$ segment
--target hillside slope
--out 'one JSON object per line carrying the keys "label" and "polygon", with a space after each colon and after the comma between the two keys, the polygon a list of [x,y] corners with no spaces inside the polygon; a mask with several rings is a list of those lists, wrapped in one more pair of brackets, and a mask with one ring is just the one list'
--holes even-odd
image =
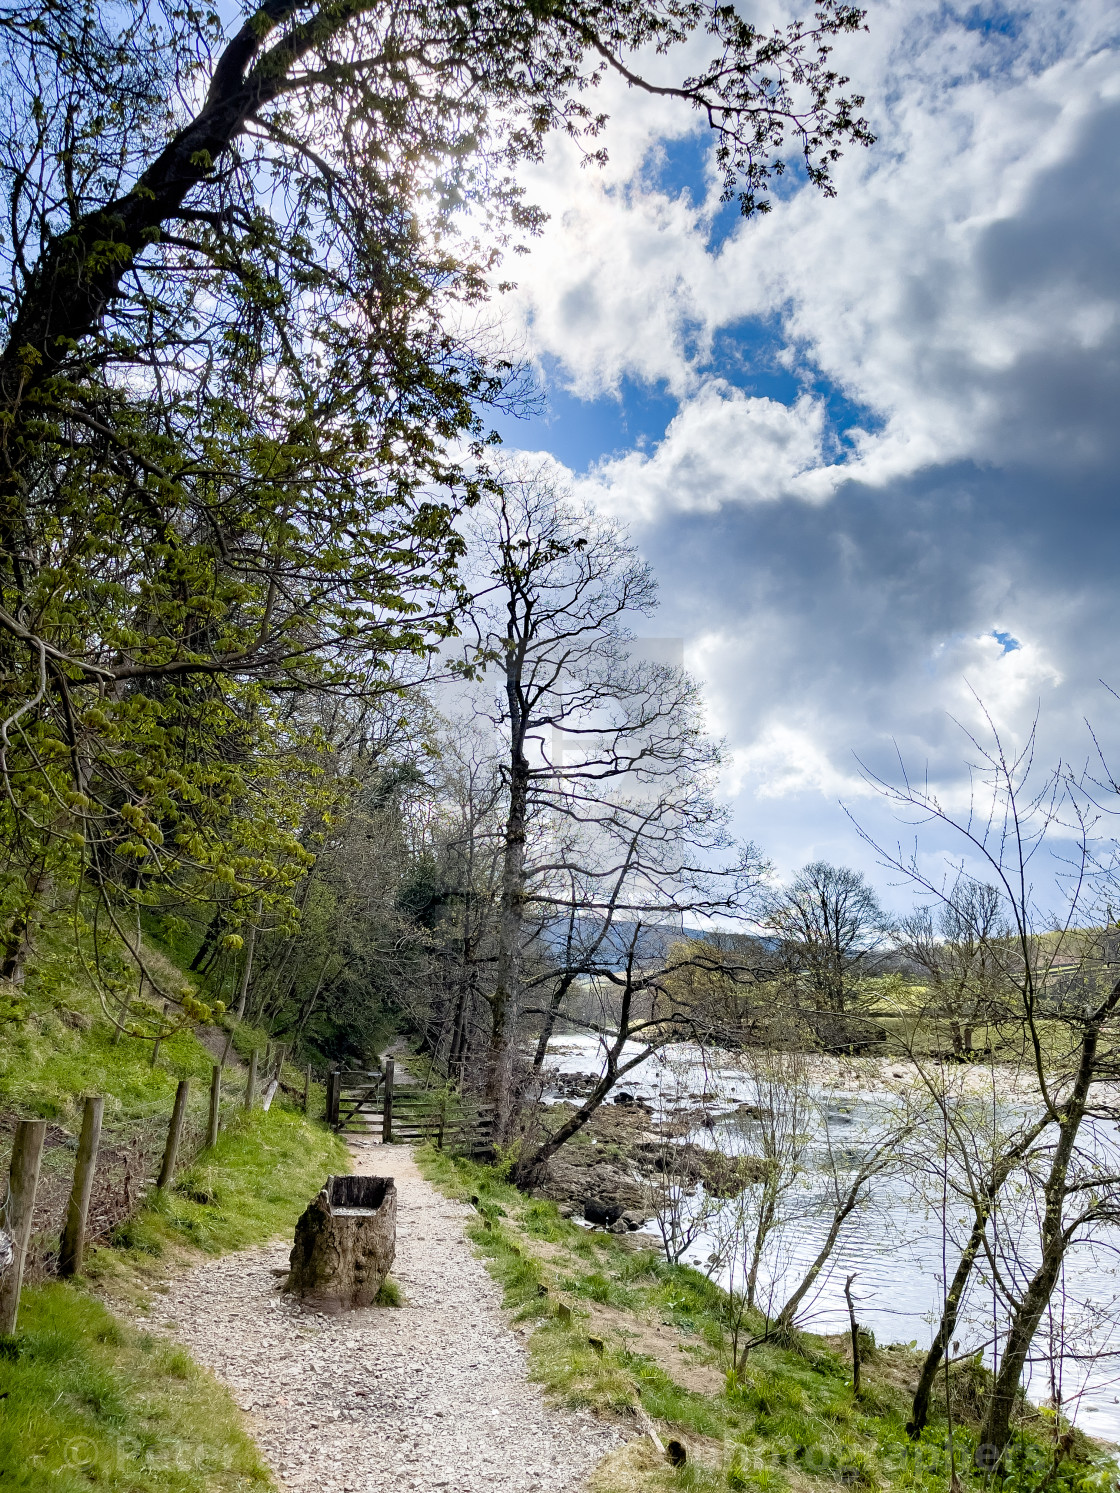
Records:
{"label": "hillside slope", "polygon": [[[126,1321],[157,1310],[162,1281],[201,1257],[291,1233],[296,1217],[329,1173],[348,1169],[346,1148],[280,1091],[268,1112],[244,1109],[244,1072],[227,1068],[221,1133],[214,1149],[200,1151],[207,1110],[215,1031],[186,1026],[161,1044],[153,1063],[152,1043],[118,1037],[80,966],[65,928],[46,929],[23,988],[0,987],[0,1164],[6,1173],[14,1121],[39,1116],[50,1120],[28,1272],[15,1339],[0,1341],[0,1488],[70,1493],[96,1486],[119,1493],[155,1486],[173,1493],[215,1493],[272,1486],[230,1396],[183,1352]],[[69,1190],[83,1097],[91,1092],[105,1095],[105,1127],[90,1217],[98,1238],[82,1279],[65,1283],[52,1278],[54,1252]],[[160,1194],[151,1187],[179,1079],[193,1080],[182,1164],[174,1188]],[[239,1045],[256,1044],[256,1033],[239,1033]]]}

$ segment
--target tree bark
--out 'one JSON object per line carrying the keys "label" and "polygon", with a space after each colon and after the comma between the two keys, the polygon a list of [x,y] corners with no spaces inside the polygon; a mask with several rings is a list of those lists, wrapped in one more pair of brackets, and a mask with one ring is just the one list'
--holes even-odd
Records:
{"label": "tree bark", "polygon": [[30,1237],[43,1148],[46,1132],[46,1120],[23,1120],[17,1121],[11,1158],[5,1223],[12,1239],[13,1263],[0,1278],[0,1335],[10,1335],[15,1333],[27,1248]]}
{"label": "tree bark", "polygon": [[[523,750],[522,718],[518,709],[510,765],[510,796],[504,834],[495,983],[490,999],[492,1021],[488,1061],[487,1097],[496,1107],[497,1134],[504,1135],[509,1117],[512,1044],[517,1020],[520,995],[521,937],[523,920],[527,809],[530,767]],[[513,697],[516,687],[510,683],[511,705],[517,710]]]}
{"label": "tree bark", "polygon": [[332,1314],[372,1305],[395,1257],[396,1191],[393,1179],[367,1176],[331,1177],[297,1222],[286,1289],[301,1297],[315,1311]]}
{"label": "tree bark", "polygon": [[189,966],[190,972],[194,973],[199,971],[217,940],[223,916],[221,908],[216,907],[204,933],[203,938]]}
{"label": "tree bark", "polygon": [[911,1439],[918,1439],[927,1422],[930,1397],[941,1360],[956,1330],[961,1305],[970,1276],[982,1246],[987,1225],[997,1197],[1011,1173],[1050,1122],[1048,1115],[1032,1127],[1005,1156],[974,1205],[974,1223],[968,1241],[962,1253],[947,1294],[940,1324],[925,1358],[912,1404],[911,1416],[905,1428]]}
{"label": "tree bark", "polygon": [[1003,1356],[990,1394],[977,1448],[987,1448],[986,1459],[998,1464],[1003,1457],[1011,1436],[1011,1417],[1019,1394],[1022,1372],[1036,1332],[1056,1284],[1069,1242],[1063,1216],[1069,1169],[1095,1070],[1101,1025],[1120,1000],[1120,982],[1084,1030],[1078,1070],[1071,1090],[1058,1119],[1058,1140],[1044,1190],[1045,1206],[1041,1231],[1041,1261],[1011,1321]]}
{"label": "tree bark", "polygon": [[942,1358],[956,1328],[963,1295],[982,1244],[987,1223],[991,1211],[990,1207],[977,1212],[969,1239],[959,1261],[947,1294],[940,1324],[925,1358],[912,1403],[911,1417],[906,1426],[906,1430],[911,1439],[918,1439],[927,1423],[930,1397]]}
{"label": "tree bark", "polygon": [[859,1331],[851,1293],[851,1287],[856,1275],[851,1273],[845,1281],[844,1292],[847,1303],[849,1316],[853,1369],[853,1391],[856,1398],[860,1397],[861,1392]]}
{"label": "tree bark", "polygon": [[44,860],[36,871],[27,873],[27,896],[9,931],[0,963],[0,977],[16,985],[23,985],[26,963],[33,949],[35,916],[40,901],[50,891],[51,879],[46,872]]}

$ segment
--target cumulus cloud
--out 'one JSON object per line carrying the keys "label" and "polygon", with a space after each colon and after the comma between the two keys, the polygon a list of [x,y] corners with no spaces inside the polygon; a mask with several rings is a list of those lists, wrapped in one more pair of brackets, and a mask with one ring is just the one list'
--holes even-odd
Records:
{"label": "cumulus cloud", "polygon": [[826,423],[822,403],[805,395],[790,406],[769,398],[753,397],[719,379],[705,382],[672,420],[652,455],[636,451],[599,463],[580,486],[602,507],[619,509],[630,517],[648,521],[664,510],[713,511],[728,503],[772,502],[791,494],[815,501],[831,495],[831,477],[821,469]]}
{"label": "cumulus cloud", "polygon": [[1120,736],[1120,710],[1098,681],[1120,685],[1111,644],[1120,623],[1112,559],[1120,538],[1114,479],[1120,456],[1120,186],[1115,171],[1120,69],[1115,9],[1099,0],[1002,8],[927,0],[882,0],[870,8],[871,34],[846,41],[837,58],[866,94],[880,143],[843,160],[835,200],[793,189],[766,219],[739,224],[719,215],[710,175],[696,164],[687,193],[661,166],[690,158],[697,121],[627,96],[605,177],[586,171],[560,146],[534,181],[553,217],[506,309],[552,382],[588,399],[627,400],[627,379],[668,389],[677,409],[651,444],[604,454],[568,480],[599,504],[629,518],[663,582],[663,631],[685,637],[687,659],[705,681],[714,728],[728,740],[727,785],[743,824],[789,869],[815,854],[871,862],[836,803],[843,798],[885,843],[901,831],[858,771],[928,773],[949,801],[967,804],[968,731],[987,730],[986,712],[1012,744],[1025,741],[1038,719],[1040,760],[1079,760],[1089,749],[1086,716],[1107,745]]}
{"label": "cumulus cloud", "polygon": [[[829,201],[807,187],[781,202],[768,218],[741,224],[715,248],[710,238],[716,204],[710,178],[675,196],[655,184],[659,152],[698,130],[693,116],[607,91],[621,125],[608,136],[613,158],[605,175],[583,169],[573,149],[559,146],[529,185],[554,214],[507,307],[537,357],[559,360],[561,381],[584,398],[615,391],[624,377],[665,385],[681,399],[711,402],[705,374],[715,338],[751,318],[780,317],[788,363],[809,380],[822,376],[865,412],[873,429],[858,432],[842,462],[822,445],[818,484],[794,483],[789,495],[818,498],[846,478],[885,482],[955,458],[997,459],[1028,452],[1041,461],[1095,453],[1096,427],[1073,417],[1062,449],[1038,428],[1038,415],[1055,398],[1069,407],[1071,382],[1084,403],[1085,372],[1106,362],[1114,396],[1120,340],[1120,299],[1113,271],[1116,227],[1113,145],[1120,116],[1120,71],[1111,42],[1109,8],[1088,0],[1058,26],[1052,8],[1017,14],[1013,41],[997,26],[977,24],[976,8],[955,15],[938,1],[895,0],[872,7],[870,36],[846,42],[842,59],[868,94],[880,143],[870,151],[849,153],[838,170],[839,195]],[[753,421],[743,405],[742,439],[749,439]]]}

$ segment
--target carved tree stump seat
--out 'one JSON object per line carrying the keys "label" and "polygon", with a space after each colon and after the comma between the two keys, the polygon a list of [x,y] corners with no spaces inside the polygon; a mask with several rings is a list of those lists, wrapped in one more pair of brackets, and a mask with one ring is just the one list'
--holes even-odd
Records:
{"label": "carved tree stump seat", "polygon": [[395,1258],[396,1192],[393,1178],[366,1176],[331,1176],[297,1222],[286,1289],[300,1297],[311,1309],[331,1314],[372,1305]]}

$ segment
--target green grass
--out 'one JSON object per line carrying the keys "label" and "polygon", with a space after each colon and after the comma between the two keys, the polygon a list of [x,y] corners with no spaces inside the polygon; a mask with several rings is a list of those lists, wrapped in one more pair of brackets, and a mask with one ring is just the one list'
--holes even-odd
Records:
{"label": "green grass", "polygon": [[188,1027],[161,1044],[158,1066],[151,1067],[152,1043],[125,1036],[114,1046],[114,1028],[103,1013],[98,998],[84,978],[64,925],[45,932],[23,989],[0,1004],[0,1112],[57,1120],[71,1128],[79,1122],[81,1096],[91,1092],[106,1096],[105,1124],[144,1119],[168,1112],[179,1078],[192,1077],[198,1090],[208,1081],[214,1060]]}
{"label": "green grass", "polygon": [[[87,1254],[85,1280],[24,1289],[16,1338],[0,1345],[0,1493],[6,1490],[165,1490],[169,1493],[219,1493],[273,1487],[228,1392],[196,1366],[183,1349],[156,1339],[113,1314],[107,1301],[143,1314],[156,1279],[198,1258],[293,1234],[295,1220],[329,1173],[349,1170],[346,1145],[277,1096],[269,1112],[242,1110],[243,1077],[229,1077],[218,1145],[182,1166],[174,1188],[150,1195],[146,1205],[118,1227],[110,1244]],[[206,1110],[213,1057],[189,1027],[162,1043],[157,1066],[151,1066],[152,1044],[125,1036],[118,1043],[73,954],[65,922],[45,930],[24,990],[0,995],[0,1113],[45,1117],[76,1130],[84,1093],[105,1095],[106,1141],[143,1132],[161,1145],[176,1086],[182,1077],[194,1078],[191,1111],[195,1135]],[[73,1151],[57,1145],[46,1152],[44,1166],[69,1172]],[[237,1046],[263,1045],[262,1035],[242,1028]]]}
{"label": "green grass", "polygon": [[84,1493],[93,1487],[111,1493],[157,1488],[163,1493],[218,1493],[271,1488],[273,1483],[226,1392],[192,1362],[183,1350],[125,1324],[100,1303],[72,1287],[54,1284],[24,1292],[15,1357],[10,1352],[0,1357],[0,1489]]}
{"label": "green grass", "polygon": [[384,1308],[400,1308],[406,1304],[404,1296],[398,1283],[388,1275],[383,1281],[375,1298],[375,1305]]}
{"label": "green grass", "polygon": [[297,1112],[275,1103],[268,1113],[237,1114],[212,1150],[204,1151],[179,1177],[173,1189],[152,1195],[147,1205],[115,1231],[112,1248],[94,1253],[86,1273],[96,1277],[118,1272],[129,1254],[161,1258],[169,1245],[189,1246],[212,1254],[241,1249],[273,1237],[292,1233],[296,1219],[330,1174],[345,1172],[350,1166],[344,1142]]}
{"label": "green grass", "polygon": [[[74,1130],[80,1123],[81,1100],[86,1093],[105,1095],[104,1123],[108,1131],[138,1123],[156,1125],[168,1116],[179,1079],[192,1078],[191,1112],[197,1120],[204,1119],[214,1058],[189,1024],[161,1043],[157,1065],[151,1066],[153,1042],[125,1035],[114,1041],[116,1033],[74,952],[72,930],[62,914],[43,930],[23,989],[0,992],[0,1113],[47,1118]],[[243,1023],[234,1030],[233,1053],[245,1059],[255,1046],[263,1055],[268,1034]],[[230,1070],[225,1077],[224,1098],[230,1112],[238,1107],[245,1077]],[[170,979],[181,985],[193,983],[156,951],[152,956]],[[304,1075],[287,1065],[284,1080],[301,1092]],[[313,1085],[311,1113],[323,1113],[323,1086]]]}
{"label": "green grass", "polygon": [[227,1490],[273,1487],[228,1392],[196,1367],[184,1349],[158,1342],[130,1326],[88,1294],[88,1286],[144,1309],[152,1278],[198,1255],[243,1248],[281,1234],[291,1236],[296,1218],[329,1173],[347,1169],[346,1149],[338,1139],[297,1113],[274,1105],[270,1112],[241,1117],[183,1174],[174,1190],[155,1198],[118,1229],[111,1245],[94,1251],[87,1262],[87,1283],[45,1285],[23,1291],[14,1360],[0,1358],[0,1454],[0,1489],[159,1489],[174,1493],[223,1493]]}
{"label": "green grass", "polygon": [[[849,1356],[824,1339],[803,1333],[790,1348],[767,1344],[752,1350],[742,1374],[732,1371],[726,1294],[699,1271],[672,1265],[624,1237],[586,1231],[561,1216],[553,1203],[523,1197],[497,1171],[426,1149],[417,1154],[424,1173],[451,1196],[473,1200],[480,1216],[467,1229],[517,1320],[536,1325],[529,1344],[532,1374],[556,1401],[633,1423],[638,1405],[659,1425],[663,1439],[678,1437],[693,1451],[680,1470],[633,1448],[608,1458],[591,1482],[595,1493],[750,1490],[755,1493],[839,1488],[944,1491],[950,1474],[945,1406],[938,1406],[920,1443],[912,1443],[904,1430],[910,1406],[907,1385],[916,1375],[917,1354],[906,1348],[873,1350],[863,1366],[864,1392],[858,1399],[853,1392]],[[1020,1428],[1020,1466],[1000,1485],[1004,1493],[1092,1493],[1117,1486],[1116,1466],[1079,1437],[1073,1458],[1052,1469],[1053,1422],[1040,1414]],[[710,1391],[686,1386],[667,1350],[652,1358],[628,1345],[627,1315],[634,1325],[667,1324],[677,1330],[675,1356],[706,1368]],[[976,1425],[958,1417],[953,1429],[956,1470],[966,1488],[983,1489],[985,1477],[971,1470]],[[606,1328],[595,1325],[596,1308],[607,1308]]]}

